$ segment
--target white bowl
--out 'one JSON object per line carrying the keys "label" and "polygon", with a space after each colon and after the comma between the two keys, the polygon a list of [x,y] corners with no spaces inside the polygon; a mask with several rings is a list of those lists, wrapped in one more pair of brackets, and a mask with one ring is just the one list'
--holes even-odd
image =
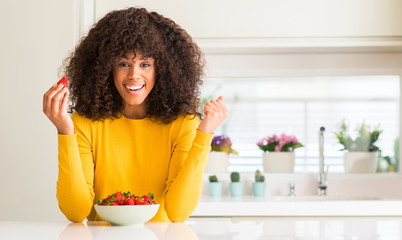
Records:
{"label": "white bowl", "polygon": [[102,206],[95,203],[95,209],[99,216],[106,221],[114,225],[124,225],[143,224],[148,221],[153,217],[154,217],[157,212],[159,208],[159,204],[147,205],[130,205],[108,206]]}

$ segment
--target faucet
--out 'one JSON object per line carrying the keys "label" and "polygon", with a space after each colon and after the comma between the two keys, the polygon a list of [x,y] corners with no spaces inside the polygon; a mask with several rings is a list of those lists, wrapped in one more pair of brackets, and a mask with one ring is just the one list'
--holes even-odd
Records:
{"label": "faucet", "polygon": [[325,172],[324,169],[324,153],[323,155],[324,149],[324,136],[325,128],[323,127],[321,127],[319,133],[319,167],[318,186],[318,195],[321,196],[325,196],[326,194],[327,186],[327,182],[326,180],[328,171],[328,167],[327,165]]}
{"label": "faucet", "polygon": [[295,183],[289,183],[289,192],[288,196],[295,196]]}

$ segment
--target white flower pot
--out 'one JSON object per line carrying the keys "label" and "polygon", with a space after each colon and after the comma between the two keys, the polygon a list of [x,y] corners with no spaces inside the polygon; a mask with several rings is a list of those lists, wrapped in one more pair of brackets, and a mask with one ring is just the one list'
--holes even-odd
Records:
{"label": "white flower pot", "polygon": [[208,189],[209,187],[209,195],[212,197],[220,197],[222,194],[222,182],[209,182]]}
{"label": "white flower pot", "polygon": [[244,186],[243,182],[230,182],[229,185],[229,191],[231,196],[234,197],[241,197],[243,193],[243,186]]}
{"label": "white flower pot", "polygon": [[208,159],[205,170],[206,173],[226,173],[228,170],[229,158],[229,154],[225,152],[223,152],[211,151],[208,156]]}
{"label": "white flower pot", "polygon": [[344,165],[345,173],[375,173],[377,169],[378,159],[378,157],[377,152],[345,152],[344,155]]}
{"label": "white flower pot", "polygon": [[294,152],[264,152],[263,155],[263,164],[264,172],[271,173],[293,173],[294,171],[295,160],[295,156]]}

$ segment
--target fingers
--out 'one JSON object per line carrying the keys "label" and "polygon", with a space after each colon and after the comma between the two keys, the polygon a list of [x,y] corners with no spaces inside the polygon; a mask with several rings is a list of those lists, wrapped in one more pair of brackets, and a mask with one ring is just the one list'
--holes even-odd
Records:
{"label": "fingers", "polygon": [[199,126],[198,129],[199,130],[206,133],[213,133],[218,126],[228,117],[229,113],[224,103],[223,98],[221,95],[217,100],[212,100],[206,103],[204,110],[205,117]]}
{"label": "fingers", "polygon": [[44,106],[50,106],[51,101],[53,97],[58,91],[62,89],[62,84],[56,85],[58,84],[54,84],[44,95],[43,101]]}
{"label": "fingers", "polygon": [[65,107],[67,104],[68,99],[69,95],[69,91],[66,90],[62,98],[62,99],[61,103],[59,107],[60,107],[59,112],[62,111],[64,111]]}
{"label": "fingers", "polygon": [[210,101],[206,103],[204,110],[204,114],[207,115],[207,112],[212,111],[219,112],[223,112],[227,114],[228,114],[228,111],[225,105],[223,100],[223,96],[221,96],[216,100],[210,100]]}
{"label": "fingers", "polygon": [[212,100],[208,102],[207,102],[204,108],[204,114],[207,114],[207,112],[213,110],[217,111],[219,108],[219,107],[215,101],[216,100]]}
{"label": "fingers", "polygon": [[47,113],[46,112],[47,110],[50,105],[51,97],[49,96],[53,93],[57,86],[57,83],[55,84],[44,94],[43,99],[43,112]]}
{"label": "fingers", "polygon": [[224,105],[223,101],[223,97],[221,96],[216,100],[211,100],[206,103],[206,105],[207,105],[214,108],[218,108],[222,106],[223,105]]}
{"label": "fingers", "polygon": [[46,115],[53,114],[57,113],[59,108],[58,108],[62,103],[62,96],[67,92],[68,92],[67,88],[63,88],[63,84],[56,85],[58,84],[54,84],[44,95],[43,100],[43,111]]}
{"label": "fingers", "polygon": [[53,115],[55,115],[59,114],[60,110],[61,109],[65,106],[61,104],[63,101],[67,101],[62,97],[64,97],[67,91],[67,89],[65,88],[60,91],[57,92],[52,98],[51,104],[51,108],[50,108]]}
{"label": "fingers", "polygon": [[43,95],[43,111],[45,114],[54,125],[56,127],[59,134],[69,135],[74,133],[74,126],[73,122],[71,118],[67,112],[66,107],[69,95],[68,88],[64,87],[64,84],[55,84]]}

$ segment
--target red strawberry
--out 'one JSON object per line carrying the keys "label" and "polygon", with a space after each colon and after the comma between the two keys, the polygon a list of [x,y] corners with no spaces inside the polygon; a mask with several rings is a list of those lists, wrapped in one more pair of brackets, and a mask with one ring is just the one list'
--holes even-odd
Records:
{"label": "red strawberry", "polygon": [[142,198],[144,199],[145,203],[150,204],[152,204],[153,201],[152,201],[151,197],[147,195],[143,195]]}
{"label": "red strawberry", "polygon": [[65,85],[64,86],[63,88],[66,87],[68,87],[68,84],[67,77],[65,76],[57,82],[58,86],[60,83]]}
{"label": "red strawberry", "polygon": [[125,197],[124,196],[121,192],[116,192],[114,195],[115,198],[117,198],[113,201],[120,205],[123,203]]}
{"label": "red strawberry", "polygon": [[144,205],[144,199],[142,198],[136,198],[135,201],[135,205]]}
{"label": "red strawberry", "polygon": [[157,203],[153,200],[154,196],[152,193],[147,194],[149,195],[144,195],[141,197],[134,195],[136,194],[132,194],[129,192],[120,192],[120,191],[112,194],[108,196],[104,199],[98,200],[96,203],[100,205],[112,206],[125,205],[148,205],[155,204]]}
{"label": "red strawberry", "polygon": [[134,199],[128,198],[127,198],[123,201],[123,205],[135,205],[135,203]]}

